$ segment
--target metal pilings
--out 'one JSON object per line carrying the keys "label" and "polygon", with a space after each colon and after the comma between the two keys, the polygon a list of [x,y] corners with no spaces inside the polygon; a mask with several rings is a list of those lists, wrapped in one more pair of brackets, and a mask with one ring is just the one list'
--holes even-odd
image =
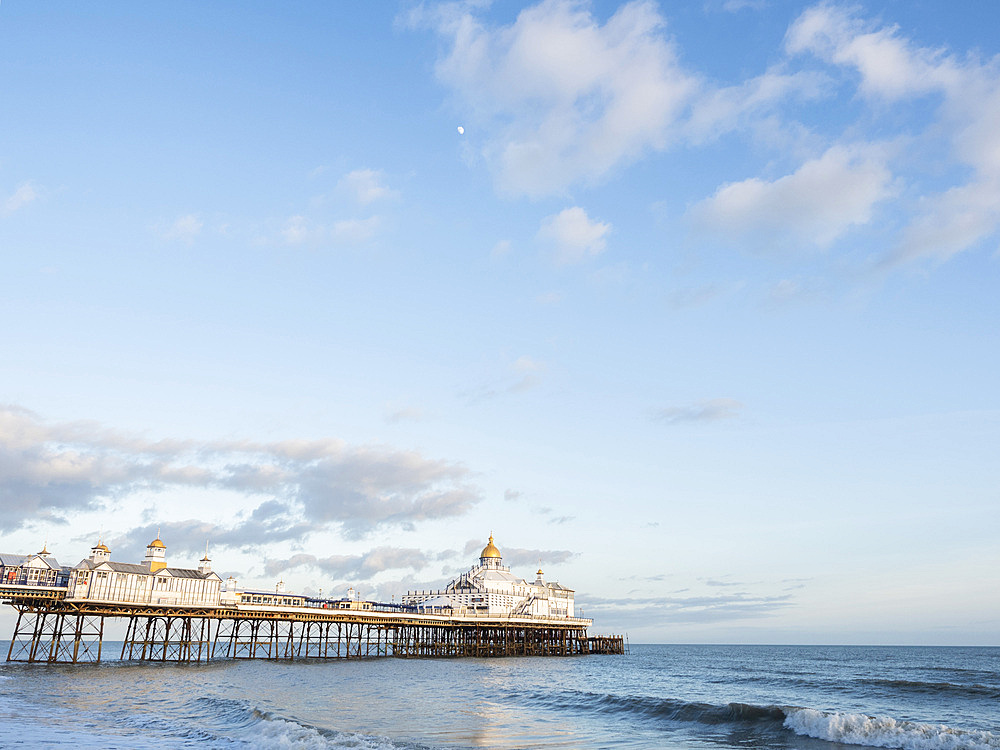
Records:
{"label": "metal pilings", "polygon": [[623,636],[588,637],[586,628],[570,624],[521,622],[496,619],[484,622],[461,620],[420,621],[406,616],[335,615],[321,616],[287,613],[137,608],[127,611],[111,609],[83,612],[51,603],[27,602],[17,605],[18,618],[7,656],[8,661],[71,663],[100,661],[105,617],[127,619],[127,630],[120,657],[124,661],[195,662],[223,659],[347,659],[381,657],[470,657],[559,656],[626,653]]}
{"label": "metal pilings", "polygon": [[8,652],[7,661],[62,663],[99,662],[101,657],[104,616],[54,612],[42,608],[20,607],[18,617]]}
{"label": "metal pilings", "polygon": [[121,653],[121,660],[186,662],[208,660],[211,655],[211,620],[204,617],[131,615]]}

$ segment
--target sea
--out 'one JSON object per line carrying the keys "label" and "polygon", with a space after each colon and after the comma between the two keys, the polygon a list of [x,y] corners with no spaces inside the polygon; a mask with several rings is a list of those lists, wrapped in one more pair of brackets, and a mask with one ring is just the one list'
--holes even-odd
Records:
{"label": "sea", "polygon": [[132,663],[110,660],[95,664],[63,665],[0,663],[0,747],[133,749],[208,748],[362,748],[366,749],[495,748],[671,748],[828,750],[859,747],[902,748],[906,750],[1000,750],[1000,648],[928,647],[633,645],[627,655],[611,656],[262,661],[221,661],[204,664]]}

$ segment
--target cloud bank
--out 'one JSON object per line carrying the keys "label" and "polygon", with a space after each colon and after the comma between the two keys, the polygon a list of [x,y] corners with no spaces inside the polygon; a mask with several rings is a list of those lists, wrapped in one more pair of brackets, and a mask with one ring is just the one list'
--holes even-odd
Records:
{"label": "cloud bank", "polygon": [[479,500],[479,492],[469,484],[469,471],[457,464],[383,446],[352,446],[340,440],[291,440],[278,442],[165,440],[155,441],[112,431],[93,423],[46,423],[38,415],[14,405],[0,409],[0,530],[14,530],[34,521],[66,521],[75,512],[101,509],[107,511],[128,502],[134,495],[172,489],[224,490],[242,495],[252,512],[231,528],[213,528],[209,535],[218,543],[237,545],[287,538],[337,526],[346,536],[358,537],[386,525],[407,526],[418,521],[462,515]]}

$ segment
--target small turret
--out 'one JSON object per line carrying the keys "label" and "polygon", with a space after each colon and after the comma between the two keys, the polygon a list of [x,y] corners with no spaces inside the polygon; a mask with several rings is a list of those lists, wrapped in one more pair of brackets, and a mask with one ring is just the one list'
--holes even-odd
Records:
{"label": "small turret", "polygon": [[91,554],[89,559],[92,563],[97,564],[108,561],[110,557],[110,550],[100,539],[97,544],[91,549]]}
{"label": "small turret", "polygon": [[143,563],[151,572],[155,572],[167,567],[165,556],[166,549],[165,544],[160,540],[158,532],[157,538],[150,542],[146,549],[146,554]]}

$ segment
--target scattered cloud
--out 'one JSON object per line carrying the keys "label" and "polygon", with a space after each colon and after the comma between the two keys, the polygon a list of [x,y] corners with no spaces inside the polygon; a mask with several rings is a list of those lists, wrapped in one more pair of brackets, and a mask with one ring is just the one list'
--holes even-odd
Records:
{"label": "scattered cloud", "polygon": [[712,623],[769,617],[795,605],[791,595],[761,596],[745,593],[734,593],[726,595],[715,596],[620,598],[579,597],[576,610],[584,609],[588,617],[599,616],[603,619],[619,619],[627,617],[632,628],[647,624],[665,625],[672,623]]}
{"label": "scattered cloud", "polygon": [[887,166],[885,150],[866,146],[834,146],[817,158],[806,162],[795,172],[772,181],[753,178],[721,186],[713,196],[696,205],[690,214],[699,232],[760,251],[783,251],[817,247],[826,248],[854,226],[868,223],[872,217],[874,206],[894,194],[892,175]]}
{"label": "scattered cloud", "polygon": [[538,384],[538,376],[545,368],[543,364],[525,355],[521,355],[511,366],[511,370],[520,378],[506,389],[510,393],[522,392],[531,388]]}
{"label": "scattered cloud", "polygon": [[744,406],[741,402],[728,398],[716,398],[684,406],[665,407],[654,411],[654,418],[658,421],[668,424],[676,424],[696,422],[709,422],[738,417]]}
{"label": "scattered cloud", "polygon": [[768,7],[769,3],[768,0],[725,0],[722,4],[722,10],[727,12],[734,13],[747,9],[758,11]]}
{"label": "scattered cloud", "polygon": [[595,182],[620,165],[632,163],[648,151],[664,149],[670,141],[671,130],[696,88],[695,80],[681,69],[673,46],[664,35],[665,21],[652,2],[627,2],[602,24],[586,4],[569,0],[546,0],[521,11],[511,25],[490,27],[475,15],[474,5],[447,5],[411,14],[411,23],[432,27],[448,43],[448,52],[437,64],[437,76],[461,98],[463,108],[477,123],[477,131],[487,134],[482,155],[493,170],[502,192],[538,196],[560,193],[576,182]]}
{"label": "scattered cloud", "polygon": [[369,578],[387,570],[409,569],[418,571],[431,562],[431,557],[417,549],[407,548],[398,548],[382,546],[357,555],[333,555],[322,559],[310,554],[298,554],[286,559],[268,559],[265,564],[265,573],[271,577],[292,568],[311,567],[321,571],[328,576],[344,579],[356,579]]}
{"label": "scattered cloud", "polygon": [[677,310],[701,307],[728,294],[731,294],[744,286],[742,282],[729,283],[731,284],[713,283],[696,286],[677,288],[667,294],[667,303],[671,309]]}
{"label": "scattered cloud", "polygon": [[401,407],[388,410],[385,416],[385,421],[389,424],[397,424],[403,422],[418,422],[423,420],[425,416],[422,409],[414,407]]}
{"label": "scattered cloud", "polygon": [[561,525],[572,522],[576,519],[576,516],[564,515],[562,516],[555,516],[549,519],[549,523],[556,525]]}
{"label": "scattered cloud", "polygon": [[[540,563],[546,564],[557,564],[565,562],[577,555],[569,550],[550,550],[515,548],[509,548],[503,545],[500,540],[494,540],[501,552],[504,565],[514,568],[522,566],[532,567]],[[479,539],[470,539],[464,546],[463,552],[464,556],[477,555],[484,549],[487,540]]]}
{"label": "scattered cloud", "polygon": [[499,240],[493,247],[490,252],[490,257],[495,260],[507,256],[511,251],[512,247],[510,241],[506,240]]}
{"label": "scattered cloud", "polygon": [[201,232],[204,226],[204,222],[195,214],[186,214],[177,218],[168,226],[161,230],[162,237],[168,240],[176,240],[190,245]]}
{"label": "scattered cloud", "polygon": [[338,244],[360,244],[366,242],[375,236],[380,227],[382,219],[378,216],[373,216],[363,219],[347,219],[334,222],[330,235],[331,239]]}
{"label": "scattered cloud", "polygon": [[506,373],[496,377],[493,383],[467,394],[468,399],[473,402],[522,393],[536,387],[540,382],[540,375],[546,369],[544,364],[526,355],[522,355],[506,366]]}
{"label": "scattered cloud", "polygon": [[690,115],[683,127],[684,136],[692,143],[701,144],[738,129],[752,129],[758,127],[760,121],[770,117],[776,107],[791,99],[814,100],[827,94],[831,87],[829,77],[817,71],[805,71],[789,72],[780,67],[773,67],[761,75],[735,85],[716,88],[705,87],[701,94],[692,103]]}
{"label": "scattered cloud", "polygon": [[854,71],[859,77],[858,90],[862,96],[881,110],[932,95],[936,109],[916,137],[922,141],[924,154],[930,152],[935,141],[941,141],[962,170],[955,170],[964,177],[937,192],[925,192],[906,212],[914,218],[905,226],[897,243],[882,257],[881,268],[923,259],[943,261],[996,235],[1000,222],[1000,59],[959,58],[938,48],[920,47],[901,35],[897,27],[881,27],[876,23],[858,16],[856,10],[824,3],[805,10],[788,29],[785,46],[791,55],[811,55],[834,66]]}
{"label": "scattered cloud", "polygon": [[514,568],[523,566],[532,567],[538,564],[554,565],[565,562],[577,555],[569,550],[547,550],[511,548],[501,547],[504,564]]}
{"label": "scattered cloud", "polygon": [[298,245],[306,243],[312,238],[318,237],[320,233],[315,230],[308,227],[306,218],[302,215],[293,215],[287,220],[284,228],[281,233],[285,243],[291,245]]}
{"label": "scattered cloud", "polygon": [[591,220],[584,209],[577,207],[563,209],[560,213],[545,218],[542,222],[538,235],[540,239],[551,244],[555,250],[554,260],[559,265],[574,264],[602,253],[606,246],[606,238],[612,229],[610,224]]}
{"label": "scattered cloud", "polygon": [[366,206],[376,201],[398,197],[399,193],[385,184],[385,175],[381,170],[365,169],[355,170],[343,176],[336,185],[339,193],[348,196],[362,206]]}
{"label": "scattered cloud", "polygon": [[39,198],[41,194],[32,181],[27,181],[22,183],[15,189],[13,193],[4,200],[0,214],[5,216],[12,214],[33,202]]}
{"label": "scattered cloud", "polygon": [[333,527],[350,537],[360,537],[383,525],[409,526],[418,521],[462,515],[480,500],[478,491],[469,484],[469,472],[459,465],[381,446],[351,446],[340,440],[294,440],[270,443],[243,441],[150,441],[134,435],[120,434],[91,423],[49,424],[30,411],[14,406],[0,408],[0,525],[0,529],[14,530],[32,521],[66,521],[74,512],[102,509],[109,512],[139,493],[182,487],[235,492],[260,503],[254,512],[230,527],[212,529],[213,538],[236,546],[275,540]]}
{"label": "scattered cloud", "polygon": [[377,234],[381,221],[380,216],[373,216],[363,219],[350,219],[338,220],[329,225],[309,218],[304,215],[298,214],[288,218],[280,234],[285,245],[353,245],[365,243]]}

